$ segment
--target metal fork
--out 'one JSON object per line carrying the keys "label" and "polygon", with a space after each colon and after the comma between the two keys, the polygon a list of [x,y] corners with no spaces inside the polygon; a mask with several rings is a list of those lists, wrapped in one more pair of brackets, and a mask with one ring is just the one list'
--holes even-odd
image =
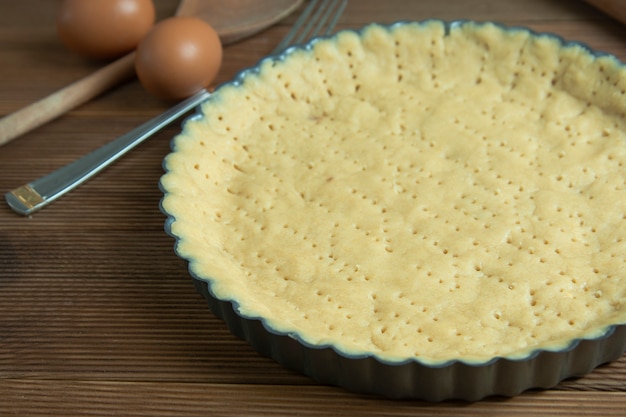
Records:
{"label": "metal fork", "polygon": [[[206,90],[202,90],[158,116],[79,159],[47,175],[7,192],[5,198],[9,206],[19,214],[28,215],[44,207],[88,180],[154,134],[210,97],[211,93]],[[279,53],[289,46],[299,44],[312,37],[330,34],[336,25],[347,3],[347,0],[309,0],[308,4],[285,37],[272,51],[272,55]]]}

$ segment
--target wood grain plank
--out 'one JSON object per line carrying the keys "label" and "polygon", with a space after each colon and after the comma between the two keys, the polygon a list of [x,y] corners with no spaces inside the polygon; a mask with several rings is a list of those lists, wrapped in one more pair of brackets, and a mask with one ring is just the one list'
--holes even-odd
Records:
{"label": "wood grain plank", "polygon": [[107,416],[113,415],[136,416],[190,416],[195,415],[246,416],[322,416],[330,415],[389,416],[473,416],[580,416],[599,415],[607,417],[623,416],[623,405],[626,400],[626,393],[528,392],[516,398],[492,398],[474,403],[451,401],[439,403],[429,403],[417,401],[393,401],[375,397],[349,394],[338,388],[315,386],[250,385],[237,385],[236,389],[227,384],[186,383],[34,381],[33,380],[0,380],[0,389],[6,402],[0,404],[0,412],[9,412],[19,415],[37,416],[76,415]]}

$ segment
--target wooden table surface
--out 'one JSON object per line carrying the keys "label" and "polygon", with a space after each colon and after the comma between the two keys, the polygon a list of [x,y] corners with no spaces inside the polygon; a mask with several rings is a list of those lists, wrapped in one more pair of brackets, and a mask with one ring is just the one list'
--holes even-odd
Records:
{"label": "wooden table surface", "polygon": [[[184,263],[173,254],[173,240],[163,232],[164,217],[159,210],[161,163],[169,148],[169,139],[179,131],[179,123],[174,123],[93,180],[31,217],[21,217],[0,201],[0,415],[126,416],[365,415],[587,415],[624,416],[626,412],[626,358],[599,368],[583,378],[565,381],[553,389],[527,392],[513,399],[491,398],[477,403],[398,401],[350,393],[338,388],[320,385],[257,354],[247,344],[231,335],[223,323],[212,315],[193,287]],[[577,40],[626,60],[626,28],[579,0],[527,0],[505,1],[483,0],[351,0],[338,27],[352,29],[373,21],[387,23],[399,20],[429,18],[490,20],[556,33],[567,39]],[[90,151],[163,111],[168,106],[145,93],[135,79],[62,117],[0,148],[0,189],[2,193],[30,181]],[[0,115],[7,114],[81,77],[99,66],[67,52],[55,38],[54,17],[57,0],[1,1],[0,6]],[[223,66],[218,82],[228,81],[240,68],[252,65],[273,47],[293,23],[293,17],[251,39],[225,48]],[[175,1],[157,1],[160,17],[173,13]]]}

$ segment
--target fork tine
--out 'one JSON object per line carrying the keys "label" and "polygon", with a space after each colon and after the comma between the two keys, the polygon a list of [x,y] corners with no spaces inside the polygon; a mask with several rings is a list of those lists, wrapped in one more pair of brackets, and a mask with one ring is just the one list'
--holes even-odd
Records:
{"label": "fork tine", "polygon": [[290,45],[299,44],[312,37],[316,36],[329,34],[335,27],[347,3],[347,0],[310,0],[307,5],[298,18],[289,32],[277,46],[273,49],[272,54],[280,52]]}
{"label": "fork tine", "polygon": [[330,12],[329,6],[332,6],[332,2],[327,1],[323,1],[321,5],[317,9],[314,15],[308,21],[306,25],[302,31],[299,35],[292,43],[297,44],[304,42],[303,41],[307,38],[309,33],[314,26],[315,22],[319,22],[315,26],[315,31],[310,33],[314,34],[324,22],[323,23],[322,17],[326,15],[324,15],[324,10],[328,7]]}
{"label": "fork tine", "polygon": [[[302,33],[300,38],[295,42],[298,43],[305,41],[307,37],[323,35],[329,34],[332,30],[337,22],[345,6],[347,1],[336,1],[327,2],[325,12],[320,16],[321,13],[324,8],[324,4],[319,10],[315,17],[319,16],[319,20],[313,31],[307,36],[306,32]],[[326,30],[323,30],[324,26],[330,18],[331,19]],[[309,26],[312,26],[313,21],[311,21]]]}
{"label": "fork tine", "polygon": [[344,10],[347,5],[348,0],[342,0],[336,3],[337,8],[333,14],[326,15],[326,19],[331,18],[330,22],[327,25],[327,29],[322,33],[318,33],[321,35],[329,35],[333,31],[341,16]]}
{"label": "fork tine", "polygon": [[281,51],[291,44],[293,39],[296,35],[300,28],[307,20],[309,16],[315,7],[318,0],[310,0],[306,8],[302,12],[290,30],[287,34],[275,48],[273,49],[272,54],[276,53]]}

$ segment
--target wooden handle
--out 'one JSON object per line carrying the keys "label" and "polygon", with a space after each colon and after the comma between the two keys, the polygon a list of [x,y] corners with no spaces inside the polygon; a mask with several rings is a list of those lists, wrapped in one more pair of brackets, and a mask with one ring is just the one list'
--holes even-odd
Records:
{"label": "wooden handle", "polygon": [[614,18],[625,24],[626,24],[626,2],[619,0],[587,0],[588,3],[594,6],[605,13]]}
{"label": "wooden handle", "polygon": [[3,145],[25,133],[54,119],[72,109],[88,101],[124,81],[134,76],[134,60],[135,52],[131,52],[91,74],[34,103],[0,119],[0,145]]}

